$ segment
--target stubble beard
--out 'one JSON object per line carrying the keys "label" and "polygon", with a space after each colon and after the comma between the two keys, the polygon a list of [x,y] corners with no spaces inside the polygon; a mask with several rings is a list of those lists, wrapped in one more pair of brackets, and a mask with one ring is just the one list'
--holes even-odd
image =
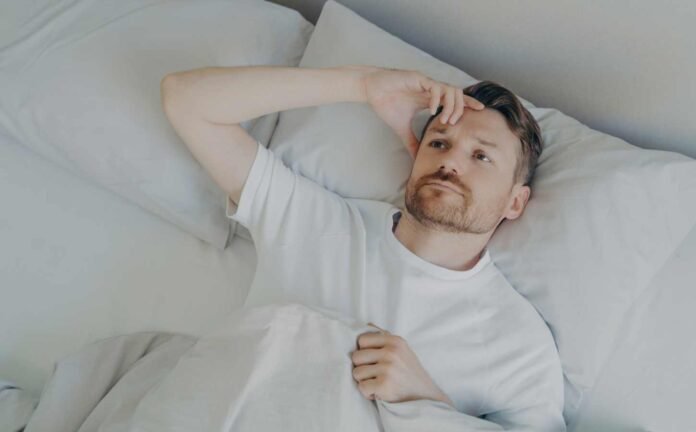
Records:
{"label": "stubble beard", "polygon": [[[405,206],[409,213],[420,223],[426,227],[446,232],[457,233],[483,234],[489,232],[497,227],[500,211],[495,214],[478,211],[473,205],[470,191],[466,188],[459,188],[466,190],[461,194],[430,187],[425,185],[430,179],[426,181],[422,179],[414,185],[410,181],[407,185],[407,191],[405,199]],[[445,194],[452,195],[452,199],[445,197]],[[446,183],[448,180],[438,180]]]}

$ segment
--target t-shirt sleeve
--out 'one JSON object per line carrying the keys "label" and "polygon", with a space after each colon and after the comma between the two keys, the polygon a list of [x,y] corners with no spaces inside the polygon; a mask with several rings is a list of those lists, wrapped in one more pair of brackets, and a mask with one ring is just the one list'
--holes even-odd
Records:
{"label": "t-shirt sleeve", "polygon": [[346,201],[340,196],[292,170],[270,150],[257,142],[257,152],[237,205],[227,195],[226,199],[226,216],[236,221],[248,229],[257,247],[274,246],[284,246],[297,243],[312,237],[335,234],[343,234],[349,232],[352,213]]}

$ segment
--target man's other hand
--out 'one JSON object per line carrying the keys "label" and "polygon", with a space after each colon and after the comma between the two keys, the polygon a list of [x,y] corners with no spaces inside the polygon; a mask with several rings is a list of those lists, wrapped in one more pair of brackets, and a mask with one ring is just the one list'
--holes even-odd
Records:
{"label": "man's other hand", "polygon": [[401,402],[422,399],[429,399],[445,402],[454,408],[454,405],[447,395],[435,384],[405,340],[401,337],[379,328],[373,324],[368,323],[380,330],[376,332],[367,332],[359,335],[357,341],[358,349],[350,354],[353,365],[353,377],[358,383],[358,387],[363,396],[371,400],[379,399],[388,402]]}

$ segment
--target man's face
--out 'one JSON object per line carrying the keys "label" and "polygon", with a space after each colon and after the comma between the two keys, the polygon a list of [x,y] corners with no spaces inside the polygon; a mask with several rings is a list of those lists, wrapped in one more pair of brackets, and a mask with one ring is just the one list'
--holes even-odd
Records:
{"label": "man's face", "polygon": [[[514,171],[520,147],[520,141],[509,129],[503,115],[492,109],[475,110],[467,108],[455,125],[440,123],[440,115],[431,121],[420,145],[406,189],[405,204],[408,211],[417,220],[426,226],[449,232],[482,234],[492,232],[503,218],[514,219],[522,212],[530,193],[529,187],[513,183]],[[494,145],[489,145],[479,142],[476,138]],[[445,184],[444,188],[431,183]]]}

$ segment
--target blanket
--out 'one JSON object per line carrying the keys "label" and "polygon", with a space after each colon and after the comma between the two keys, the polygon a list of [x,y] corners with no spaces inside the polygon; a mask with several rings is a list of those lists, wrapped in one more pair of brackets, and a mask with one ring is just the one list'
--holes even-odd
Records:
{"label": "blanket", "polygon": [[356,431],[455,430],[456,424],[448,420],[457,412],[443,402],[422,400],[394,403],[368,400],[360,393],[352,376],[351,352],[355,350],[358,336],[375,328],[351,318],[339,316],[331,310],[289,303],[238,310],[215,325],[201,337],[159,332],[144,332],[114,337],[95,342],[57,363],[25,428],[25,432],[59,432],[192,431]]}

